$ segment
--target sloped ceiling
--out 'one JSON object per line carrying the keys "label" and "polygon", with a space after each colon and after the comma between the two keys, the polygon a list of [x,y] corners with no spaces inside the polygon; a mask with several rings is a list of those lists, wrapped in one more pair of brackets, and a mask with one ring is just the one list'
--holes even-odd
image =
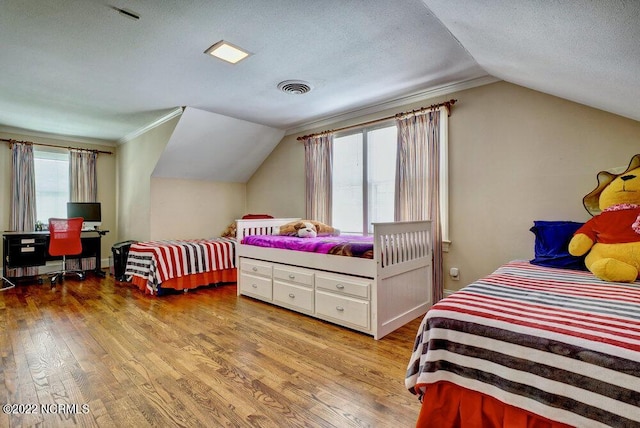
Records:
{"label": "sloped ceiling", "polygon": [[187,107],[184,111],[152,174],[156,177],[192,179],[228,182],[246,182],[278,143],[284,135],[285,131],[193,108]]}
{"label": "sloped ceiling", "polygon": [[[178,2],[151,0],[49,0],[45,1],[1,0],[0,5],[0,131],[55,134],[96,140],[111,144],[125,141],[182,105],[188,108],[180,124],[157,168],[156,175],[235,180],[246,176],[252,166],[264,155],[263,148],[277,144],[279,132],[291,133],[326,124],[338,117],[355,116],[398,103],[501,79],[640,121],[640,1],[632,0],[492,0],[316,1],[194,0]],[[235,66],[204,55],[206,48],[223,39],[247,49],[253,55]],[[303,95],[286,94],[277,89],[278,82],[297,78],[309,82],[314,90]],[[216,161],[224,154],[239,176],[215,176],[209,163],[200,163],[206,154]],[[255,149],[256,159],[249,159],[256,125],[273,138]],[[212,113],[216,119],[204,126],[192,123],[197,111]],[[138,15],[140,19],[129,19],[115,8]],[[234,156],[234,147],[244,147],[244,156]],[[195,152],[192,158],[184,154],[185,150]],[[199,132],[186,130],[187,123]]]}
{"label": "sloped ceiling", "polygon": [[[0,8],[0,57],[2,61],[2,77],[0,81],[0,125],[52,133],[119,141],[177,107],[186,106],[281,129],[287,129],[414,93],[474,79],[487,75],[419,0],[407,0],[400,3],[386,0],[349,1],[337,0],[307,1],[204,0],[174,1],[142,0],[49,0],[43,1],[1,0]],[[222,39],[248,50],[253,55],[238,64],[232,65],[204,54],[205,50]],[[278,90],[278,82],[297,78],[309,82],[314,90],[298,97]],[[112,8],[121,8],[140,16],[135,21]]]}
{"label": "sloped ceiling", "polygon": [[471,55],[483,69],[491,75],[503,80],[640,121],[640,0],[604,0],[600,1],[580,0],[564,1],[530,0],[453,1],[445,0],[423,0],[431,11]]}

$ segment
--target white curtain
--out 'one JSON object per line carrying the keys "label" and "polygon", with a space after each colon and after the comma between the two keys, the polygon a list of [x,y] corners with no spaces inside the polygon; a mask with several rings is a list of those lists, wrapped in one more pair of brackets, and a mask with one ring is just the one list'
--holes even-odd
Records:
{"label": "white curtain", "polygon": [[93,151],[80,150],[70,149],[69,168],[70,202],[96,202],[97,198],[97,175],[96,171],[97,153]]}
{"label": "white curtain", "polygon": [[432,224],[433,256],[433,272],[432,276],[433,292],[432,298],[434,303],[442,299],[444,288],[442,244],[442,229],[440,211],[440,162],[441,158],[440,147],[440,119],[445,110],[439,110],[407,114],[396,119],[398,130],[398,145],[396,175],[396,184],[395,221],[406,221],[431,220]]}
{"label": "white curtain", "polygon": [[11,192],[11,214],[9,228],[13,231],[35,231],[36,211],[35,173],[33,149],[31,144],[12,143],[12,169]]}
{"label": "white curtain", "polygon": [[397,119],[398,138],[396,162],[395,208],[395,221],[406,221],[425,220],[429,218],[428,189],[428,155],[427,126],[428,119],[426,114],[411,114]]}
{"label": "white curtain", "polygon": [[332,154],[333,134],[329,133],[310,137],[304,140],[305,156],[305,168],[306,178],[305,182],[306,204],[306,218],[316,220],[328,224],[332,224]]}
{"label": "white curtain", "polygon": [[[33,149],[32,145],[28,144],[13,142],[11,146],[12,154],[10,215],[9,228],[12,231],[34,231],[36,220],[36,202],[35,179],[35,171]],[[12,277],[30,276],[37,275],[38,271],[38,267],[29,267],[25,268],[7,269],[7,276]]]}

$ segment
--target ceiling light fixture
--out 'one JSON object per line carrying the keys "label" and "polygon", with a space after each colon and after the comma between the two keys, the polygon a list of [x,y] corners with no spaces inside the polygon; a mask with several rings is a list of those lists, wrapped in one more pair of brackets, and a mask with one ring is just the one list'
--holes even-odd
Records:
{"label": "ceiling light fixture", "polygon": [[277,85],[278,89],[286,93],[299,95],[304,94],[308,92],[312,89],[311,85],[307,82],[300,80],[286,80],[281,82]]}
{"label": "ceiling light fixture", "polygon": [[213,45],[205,51],[205,53],[213,56],[223,60],[232,64],[235,64],[249,56],[250,54],[240,48],[222,40]]}

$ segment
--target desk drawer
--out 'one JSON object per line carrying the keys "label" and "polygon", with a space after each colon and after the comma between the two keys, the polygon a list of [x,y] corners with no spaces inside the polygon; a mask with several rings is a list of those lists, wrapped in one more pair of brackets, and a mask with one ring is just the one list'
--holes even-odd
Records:
{"label": "desk drawer", "polygon": [[12,239],[8,242],[6,258],[7,256],[7,264],[9,268],[16,267],[23,267],[44,265],[45,263],[47,252],[47,241],[45,237],[39,237],[33,238],[29,237],[27,238],[22,238]]}

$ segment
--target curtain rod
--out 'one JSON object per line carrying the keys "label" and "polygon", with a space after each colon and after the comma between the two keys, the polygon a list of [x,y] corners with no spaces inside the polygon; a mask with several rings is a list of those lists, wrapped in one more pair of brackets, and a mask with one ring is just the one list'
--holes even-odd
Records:
{"label": "curtain rod", "polygon": [[26,141],[21,141],[17,140],[7,139],[0,138],[0,141],[6,142],[10,144],[10,148],[13,143],[20,143],[22,144],[33,145],[50,147],[59,148],[65,148],[69,150],[75,150],[93,152],[100,154],[107,154],[111,155],[113,153],[109,151],[96,150],[74,147],[67,147],[48,144],[42,143],[37,143]]}
{"label": "curtain rod", "polygon": [[302,136],[296,139],[300,141],[323,134],[339,132],[342,131],[371,125],[406,115],[419,113],[428,110],[433,110],[441,107],[445,107],[449,117],[451,114],[451,106],[457,102],[457,99],[452,99],[448,101],[413,110],[409,112],[404,112],[378,119],[358,124],[320,132]]}

